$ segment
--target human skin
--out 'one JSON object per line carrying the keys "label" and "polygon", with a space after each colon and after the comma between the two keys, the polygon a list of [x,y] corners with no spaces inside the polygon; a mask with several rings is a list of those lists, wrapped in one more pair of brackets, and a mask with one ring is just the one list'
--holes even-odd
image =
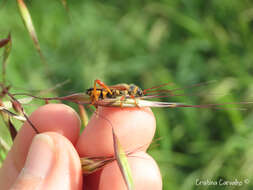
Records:
{"label": "human skin", "polygon": [[0,190],[11,189],[64,189],[68,190],[72,189],[105,190],[109,189],[114,190],[125,190],[126,186],[122,177],[116,161],[109,163],[102,169],[88,176],[83,177],[81,169],[80,157],[89,156],[109,156],[113,155],[112,126],[124,149],[129,152],[133,152],[128,158],[132,173],[136,190],[155,190],[163,189],[159,170],[155,162],[145,151],[152,140],[155,130],[155,120],[151,110],[147,108],[99,108],[98,114],[94,114],[89,123],[81,135],[79,135],[80,127],[80,120],[74,109],[62,104],[47,104],[34,111],[29,118],[39,131],[41,133],[36,135],[29,123],[25,123],[19,132],[9,153],[0,170]]}

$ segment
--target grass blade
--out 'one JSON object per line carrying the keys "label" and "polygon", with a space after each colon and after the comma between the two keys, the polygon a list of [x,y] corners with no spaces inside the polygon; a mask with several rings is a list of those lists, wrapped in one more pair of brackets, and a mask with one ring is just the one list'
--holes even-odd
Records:
{"label": "grass blade", "polygon": [[[0,139],[0,148],[4,149],[4,151],[8,152],[10,149],[10,147],[1,136]],[[0,165],[0,167],[1,167],[1,166]]]}
{"label": "grass blade", "polygon": [[9,116],[21,121],[26,121],[26,118],[21,115],[18,115],[8,110],[1,106],[0,107],[0,111],[1,113],[5,113],[5,114],[9,115]]}
{"label": "grass blade", "polygon": [[46,67],[46,71],[48,71],[48,68],[47,63],[43,54],[42,53],[40,46],[35,29],[34,25],[33,24],[32,19],[30,15],[29,11],[23,0],[17,0],[17,2],[20,12],[22,18],[26,28],[27,28],[28,31],[30,36],[31,37],[38,52],[40,56],[42,62],[45,66]]}
{"label": "grass blade", "polygon": [[14,125],[9,117],[8,122],[8,128],[10,132],[12,140],[14,140],[17,134],[17,130],[14,126]]}
{"label": "grass blade", "polygon": [[6,44],[5,45],[3,56],[2,69],[2,78],[3,84],[5,84],[6,74],[6,68],[7,58],[8,58],[11,51],[12,43],[11,36],[10,32],[7,39],[8,40]]}
{"label": "grass blade", "polygon": [[[12,122],[10,118],[11,112],[9,112],[3,109],[4,108],[0,106],[0,114],[3,120],[3,121],[8,129],[10,133],[12,140],[14,140],[17,134],[17,131]],[[16,116],[19,118],[19,116],[18,115],[11,115],[15,117]]]}
{"label": "grass blade", "polygon": [[83,157],[85,158],[81,158],[82,172],[82,173],[86,175],[89,174],[90,174],[102,168],[107,164],[115,160],[113,159],[115,158],[107,158],[107,159],[103,157],[99,158],[93,158],[85,157],[87,158]]}
{"label": "grass blade", "polygon": [[126,154],[123,149],[113,129],[112,128],[113,139],[115,155],[117,162],[123,177],[128,189],[128,190],[132,190],[134,189],[134,185],[132,176],[131,171],[127,158]]}
{"label": "grass blade", "polygon": [[[33,99],[33,97],[27,97],[25,98],[21,98],[17,100],[22,104],[29,104]],[[5,109],[6,108],[7,109],[12,108],[12,102],[10,101],[6,101],[2,102],[2,103]]]}
{"label": "grass blade", "polygon": [[66,0],[61,0],[62,4],[67,12],[70,10],[68,10],[67,1]]}
{"label": "grass blade", "polygon": [[11,39],[8,38],[4,38],[6,39],[1,39],[0,42],[0,48],[4,47],[9,41]]}
{"label": "grass blade", "polygon": [[82,104],[78,104],[79,110],[79,114],[85,128],[87,125],[89,120],[88,117],[87,113],[83,105]]}

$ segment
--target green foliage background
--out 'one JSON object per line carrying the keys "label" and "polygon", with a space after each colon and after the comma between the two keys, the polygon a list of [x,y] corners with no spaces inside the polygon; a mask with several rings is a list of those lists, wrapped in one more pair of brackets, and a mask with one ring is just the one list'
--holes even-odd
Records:
{"label": "green foliage background", "polygon": [[[201,92],[200,96],[194,96],[172,97],[164,100],[181,102],[191,104],[199,104],[246,101],[253,100],[253,85],[252,81],[253,65],[253,2],[248,0],[214,0],[210,1],[196,0],[186,0],[98,1],[68,1],[69,15],[64,9],[60,1],[45,0],[41,1],[26,1],[35,25],[42,50],[48,62],[53,76],[49,78],[45,76],[45,69],[21,20],[15,1],[6,1],[0,0],[0,39],[5,38],[10,30],[13,38],[13,47],[8,63],[7,78],[13,87],[13,91],[22,92],[49,88],[67,79],[71,79],[70,83],[57,90],[56,95],[65,95],[75,92],[81,92],[93,84],[94,79],[102,79],[106,84],[127,83],[134,83],[145,89],[157,85],[168,82],[175,83],[168,88],[182,87],[200,82],[216,80],[217,82],[201,88],[187,89],[183,93],[197,93]],[[164,189],[180,189],[184,190],[195,189],[253,189],[253,119],[252,105],[245,111],[229,108],[219,110],[209,109],[181,108],[175,109],[153,109],[157,120],[157,129],[156,138],[160,139],[149,152],[159,164],[163,178]],[[231,181],[249,179],[250,184],[235,187],[227,186],[195,186],[196,179],[219,181],[220,178]],[[0,135],[9,141],[3,126],[1,126]]]}

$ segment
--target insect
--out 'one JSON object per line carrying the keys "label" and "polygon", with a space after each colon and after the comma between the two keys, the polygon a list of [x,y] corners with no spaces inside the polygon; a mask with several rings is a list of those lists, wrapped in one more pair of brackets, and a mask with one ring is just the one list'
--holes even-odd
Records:
{"label": "insect", "polygon": [[[182,90],[189,88],[203,86],[215,81],[204,82],[188,86],[181,88],[177,88],[169,90],[167,89],[159,89],[162,87],[167,86],[172,83],[167,83],[157,86],[142,90],[140,87],[134,84],[125,84],[125,83],[108,86],[98,79],[94,81],[94,87],[86,90],[86,93],[82,94],[81,93],[75,94],[69,96],[61,97],[61,99],[66,100],[72,101],[81,104],[88,104],[93,105],[96,107],[100,106],[115,107],[169,107],[173,108],[178,107],[206,108],[222,109],[226,105],[235,105],[250,104],[253,102],[231,102],[218,104],[214,104],[192,105],[183,103],[173,102],[155,101],[152,99],[159,98],[163,98],[177,96],[187,96],[187,94],[176,93],[177,91]],[[193,95],[201,95],[199,94],[190,94]],[[96,86],[99,85],[99,87]]]}
{"label": "insect", "polygon": [[[52,100],[63,100],[73,102],[78,104],[91,105],[95,106],[97,108],[98,106],[113,107],[169,107],[173,108],[178,107],[184,107],[207,108],[213,108],[218,109],[222,108],[221,106],[230,104],[234,105],[239,104],[250,104],[253,102],[231,102],[219,104],[192,105],[183,103],[174,102],[154,101],[154,99],[159,98],[163,98],[177,96],[187,96],[187,94],[176,93],[177,91],[186,89],[187,88],[197,87],[208,84],[213,81],[199,83],[188,86],[181,88],[177,88],[169,90],[167,89],[159,89],[172,83],[167,83],[157,86],[142,90],[140,87],[134,84],[125,84],[125,83],[109,86],[105,84],[100,80],[94,80],[94,85],[92,88],[88,88],[85,92],[77,93],[65,96],[59,97],[40,97],[29,94],[23,93],[17,93],[12,96],[25,95],[36,99],[40,99],[46,101],[47,103]],[[197,93],[192,95],[198,95]],[[97,83],[99,86],[98,88]]]}
{"label": "insect", "polygon": [[[128,85],[129,84],[119,84],[112,86],[108,86],[106,85],[101,81],[97,79],[97,80],[94,81],[94,87],[86,90],[86,94],[90,96],[91,99],[91,103],[94,104],[99,100],[103,100],[107,98],[110,99],[114,99],[120,97],[120,100],[122,101],[129,97],[135,100],[135,98],[142,97],[143,97],[145,93],[144,93],[142,89],[136,85],[132,84]],[[96,85],[97,83],[100,87],[98,89]],[[137,108],[138,106],[138,105],[136,101],[135,101]],[[121,108],[123,103],[121,102]]]}

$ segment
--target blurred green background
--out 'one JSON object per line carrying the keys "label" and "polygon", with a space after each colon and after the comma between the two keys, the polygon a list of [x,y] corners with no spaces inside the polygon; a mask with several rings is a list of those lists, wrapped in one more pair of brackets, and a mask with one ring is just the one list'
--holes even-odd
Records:
{"label": "blurred green background", "polygon": [[[180,92],[188,94],[196,93],[200,96],[191,96],[173,97],[163,100],[193,104],[200,104],[249,101],[253,100],[253,38],[253,2],[249,0],[214,0],[210,1],[196,0],[188,0],[104,1],[68,1],[69,13],[66,12],[60,1],[45,0],[41,1],[26,1],[28,7],[32,16],[41,47],[53,75],[49,78],[45,74],[45,69],[23,24],[15,1],[6,1],[0,0],[0,39],[5,38],[10,30],[13,41],[13,47],[8,63],[7,77],[9,82],[13,87],[12,92],[25,92],[35,90],[48,89],[67,79],[72,81],[53,92],[59,96],[82,91],[93,85],[94,79],[100,79],[107,84],[128,83],[135,83],[144,89],[168,82],[174,83],[169,89],[187,86],[197,83],[216,80],[216,83],[198,88],[190,88]],[[163,189],[178,189],[182,190],[197,189],[253,189],[253,111],[251,105],[244,106],[247,110],[234,109],[235,106],[218,110],[212,109],[182,108],[169,109],[159,108],[153,109],[157,120],[156,141],[149,151],[159,165],[163,178]],[[231,181],[248,179],[250,183],[239,186],[196,186],[196,179],[214,181],[221,179]],[[1,126],[0,134],[6,141],[10,143],[5,127]],[[36,109],[36,105],[32,105],[28,110]],[[2,159],[6,155],[1,148]]]}

